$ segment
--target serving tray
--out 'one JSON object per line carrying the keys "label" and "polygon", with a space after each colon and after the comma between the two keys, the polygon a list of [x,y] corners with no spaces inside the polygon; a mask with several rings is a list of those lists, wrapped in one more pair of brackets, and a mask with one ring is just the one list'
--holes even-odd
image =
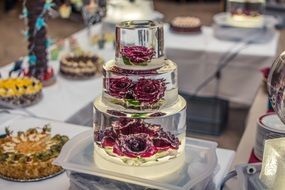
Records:
{"label": "serving tray", "polygon": [[162,178],[154,180],[140,178],[138,173],[138,177],[131,176],[118,173],[112,172],[98,168],[93,158],[93,130],[89,130],[83,132],[70,140],[64,146],[58,158],[54,162],[54,164],[61,166],[68,171],[82,173],[115,180],[138,185],[157,189],[174,190],[204,189],[214,173],[217,163],[217,158],[216,151],[217,143],[189,138],[186,139],[185,156],[185,162],[183,167],[172,175]]}

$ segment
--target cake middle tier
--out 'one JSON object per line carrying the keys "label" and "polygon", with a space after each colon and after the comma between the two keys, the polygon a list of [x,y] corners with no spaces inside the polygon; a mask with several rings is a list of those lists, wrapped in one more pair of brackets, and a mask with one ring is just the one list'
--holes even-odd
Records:
{"label": "cake middle tier", "polygon": [[177,73],[177,67],[175,63],[167,59],[165,59],[162,67],[155,69],[144,70],[140,70],[134,69],[135,70],[125,69],[117,66],[114,60],[108,62],[103,68],[104,79],[103,80],[103,87],[104,87],[102,100],[106,105],[114,107],[114,109],[119,110],[123,110],[128,109],[135,112],[148,112],[154,110],[156,110],[174,105],[178,100]]}

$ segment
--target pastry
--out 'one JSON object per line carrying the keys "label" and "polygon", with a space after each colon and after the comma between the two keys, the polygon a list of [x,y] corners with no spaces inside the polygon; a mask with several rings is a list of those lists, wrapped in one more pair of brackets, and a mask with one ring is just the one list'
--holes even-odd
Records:
{"label": "pastry", "polygon": [[97,56],[87,53],[83,53],[79,55],[70,54],[66,56],[63,57],[60,62],[60,73],[66,77],[82,79],[80,78],[88,78],[101,73],[103,64],[103,60]]}
{"label": "pastry", "polygon": [[34,128],[29,129],[24,132],[20,131],[16,134],[12,134],[7,128],[6,131],[6,137],[0,139],[0,174],[5,177],[14,179],[19,180],[29,180],[36,179],[49,176],[57,173],[63,170],[61,167],[52,164],[53,160],[58,156],[63,146],[69,139],[67,136],[56,134],[58,135],[53,136],[50,134],[51,130],[47,124],[42,129]]}
{"label": "pastry", "polygon": [[186,17],[176,17],[171,21],[170,26],[171,30],[177,32],[196,32],[200,32],[201,30],[201,20],[199,18],[195,17],[192,17],[188,16]]}
{"label": "pastry", "polygon": [[24,77],[17,77],[15,78],[11,77],[11,78],[4,79],[0,79],[0,101],[4,104],[23,107],[31,105],[38,101],[42,96],[42,83],[38,80],[34,78]]}

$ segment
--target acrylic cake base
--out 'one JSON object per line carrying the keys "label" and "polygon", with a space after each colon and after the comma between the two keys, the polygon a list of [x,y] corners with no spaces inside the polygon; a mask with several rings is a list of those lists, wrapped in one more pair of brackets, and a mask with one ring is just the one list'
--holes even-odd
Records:
{"label": "acrylic cake base", "polygon": [[131,166],[124,163],[119,159],[121,158],[114,158],[108,155],[104,150],[99,147],[94,142],[94,160],[98,167],[102,169],[114,172],[122,173],[124,175],[138,176],[138,174],[141,178],[150,179],[155,179],[165,177],[174,173],[180,169],[184,165],[185,161],[185,153],[184,149],[185,145],[185,137],[182,141],[182,143],[180,153],[177,157],[171,158],[169,159],[165,158],[159,162],[157,161],[151,161],[144,164],[146,165],[138,166]]}

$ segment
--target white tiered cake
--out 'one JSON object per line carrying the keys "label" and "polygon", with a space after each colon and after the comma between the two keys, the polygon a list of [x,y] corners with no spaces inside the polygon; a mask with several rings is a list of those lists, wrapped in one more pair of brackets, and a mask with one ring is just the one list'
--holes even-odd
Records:
{"label": "white tiered cake", "polygon": [[163,25],[152,21],[126,21],[116,26],[116,59],[108,62],[104,67],[103,71],[104,77],[103,82],[104,90],[102,95],[95,100],[94,105],[94,157],[96,165],[100,168],[124,174],[150,179],[164,177],[175,172],[184,165],[184,157],[186,124],[186,103],[184,99],[178,95],[177,76],[177,68],[175,63],[165,58],[164,53],[164,44]]}

